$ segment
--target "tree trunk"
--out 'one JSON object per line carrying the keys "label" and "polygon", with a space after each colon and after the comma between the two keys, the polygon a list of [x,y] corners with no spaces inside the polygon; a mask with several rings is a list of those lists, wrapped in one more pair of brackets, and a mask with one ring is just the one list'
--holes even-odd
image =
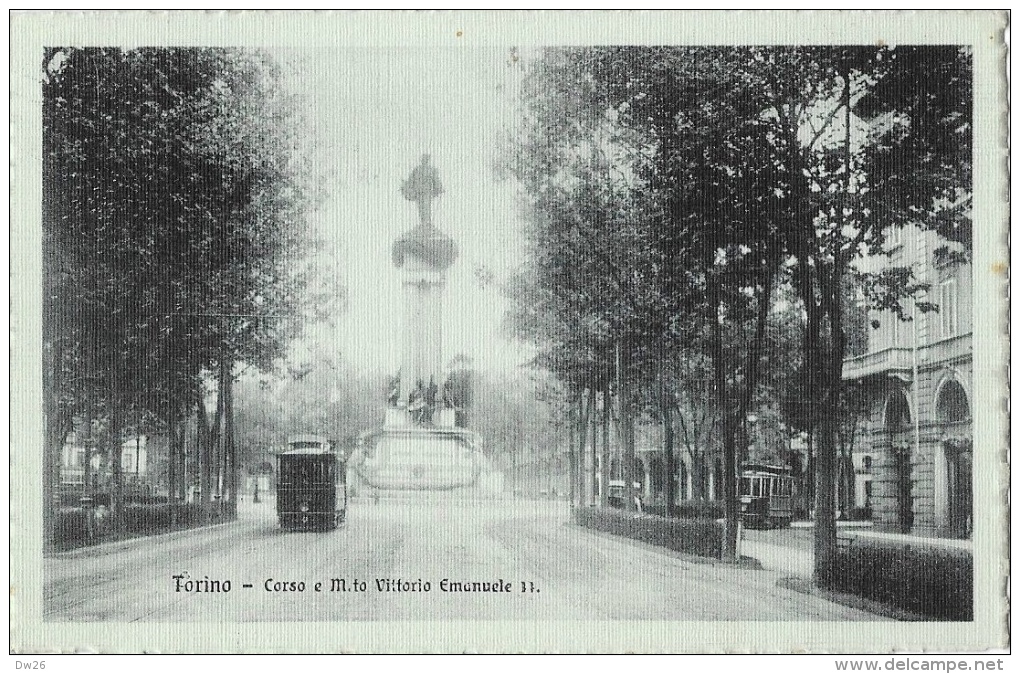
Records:
{"label": "tree trunk", "polygon": [[606,384],[602,393],[603,404],[602,425],[602,449],[600,469],[601,486],[599,505],[603,508],[609,507],[609,490],[611,458],[609,443],[609,422],[611,411],[611,397],[609,389],[609,375],[607,371],[605,379]]}
{"label": "tree trunk", "polygon": [[177,479],[178,461],[177,431],[178,425],[173,418],[172,413],[168,412],[166,421],[167,455],[167,472],[166,479],[168,498],[169,502],[175,500]]}
{"label": "tree trunk", "polygon": [[737,561],[736,554],[739,519],[739,507],[736,490],[736,454],[735,421],[731,415],[727,414],[724,418],[723,441],[724,445],[723,458],[723,483],[724,515],[725,519],[724,532],[723,561]]}
{"label": "tree trunk", "polygon": [[217,379],[217,402],[213,428],[216,440],[211,444],[215,449],[214,477],[213,494],[218,504],[217,509],[221,514],[224,501],[225,475],[224,464],[226,457],[226,434],[223,427],[227,394],[227,385],[228,379],[226,358],[221,357],[219,365],[219,371]]}
{"label": "tree trunk", "polygon": [[114,526],[117,530],[121,530],[123,522],[121,517],[123,501],[122,437],[123,429],[123,413],[119,396],[115,392],[112,397],[109,430],[109,453],[113,482],[110,496],[111,500],[110,511]]}
{"label": "tree trunk", "polygon": [[84,449],[83,464],[83,478],[82,497],[92,496],[92,485],[91,487],[92,473],[91,466],[95,439],[93,436],[93,429],[94,409],[91,395],[89,395],[86,404],[86,409],[84,422],[85,434],[83,438]]}
{"label": "tree trunk", "polygon": [[662,477],[664,490],[665,508],[665,516],[671,516],[676,500],[676,492],[679,485],[674,484],[674,477],[677,473],[674,448],[675,442],[672,424],[672,403],[663,396],[661,404],[661,409],[663,429],[664,473]]}
{"label": "tree trunk", "polygon": [[[809,307],[818,311],[818,324],[827,317],[829,330],[827,343],[821,345],[822,359],[817,363],[822,379],[820,388],[822,407],[818,418],[819,436],[816,497],[814,582],[820,587],[833,588],[833,575],[836,553],[835,491],[842,379],[842,366],[845,347],[842,300],[844,264],[842,256],[838,253],[830,264],[816,264],[820,304]],[[844,226],[852,179],[851,128],[851,79],[848,61],[844,76],[843,100],[844,114],[844,168],[839,219]]]}
{"label": "tree trunk", "polygon": [[806,443],[807,456],[805,482],[806,488],[806,501],[805,506],[809,511],[808,515],[813,517],[815,492],[816,468],[814,445],[815,429],[812,427],[808,429]]}
{"label": "tree trunk", "polygon": [[43,540],[45,549],[51,549],[55,541],[55,530],[59,507],[59,492],[61,457],[66,438],[71,429],[71,414],[67,409],[60,405],[57,390],[57,373],[60,356],[51,344],[44,348],[43,378],[44,412],[43,482],[42,486],[43,506]]}
{"label": "tree trunk", "polygon": [[223,370],[226,376],[224,394],[225,392],[224,413],[225,459],[227,487],[229,497],[229,512],[232,516],[236,516],[237,503],[238,497],[237,493],[238,477],[234,422],[233,385],[233,365],[229,365]]}
{"label": "tree trunk", "polygon": [[821,410],[819,422],[819,443],[817,463],[817,475],[815,511],[814,572],[814,580],[817,586],[825,588],[832,587],[832,573],[836,550],[836,531],[834,481],[835,457],[835,421],[830,414],[833,410]]}
{"label": "tree trunk", "polygon": [[588,391],[587,402],[583,390],[580,398],[582,410],[579,416],[578,428],[577,447],[578,464],[577,468],[578,482],[578,505],[582,507],[588,504],[588,499],[586,461],[587,435],[589,423],[594,401],[594,392],[590,389],[585,389]]}
{"label": "tree trunk", "polygon": [[196,446],[199,466],[199,476],[200,504],[203,522],[208,523],[211,519],[211,510],[212,454],[211,448],[212,442],[212,434],[209,424],[208,414],[205,405],[204,397],[200,392],[197,410]]}
{"label": "tree trunk", "polygon": [[577,426],[576,419],[580,418],[581,398],[581,394],[577,393],[574,401],[571,400],[568,423],[568,458],[569,500],[572,507],[576,505],[577,481],[576,436]]}
{"label": "tree trunk", "polygon": [[622,453],[622,475],[624,482],[624,506],[626,510],[636,510],[635,500],[638,495],[634,487],[635,477],[634,471],[635,455],[635,445],[634,424],[629,382],[630,370],[630,361],[629,344],[625,339],[619,339],[616,346],[618,403],[618,412]]}
{"label": "tree trunk", "polygon": [[[43,471],[44,527],[44,545],[48,548],[53,544],[56,521],[59,508],[59,492],[61,457],[63,446],[70,431],[70,424],[59,419],[53,420],[46,418],[46,434]],[[56,411],[53,416],[68,416],[63,411]]]}
{"label": "tree trunk", "polygon": [[716,391],[722,415],[723,435],[723,477],[722,484],[725,520],[723,537],[722,556],[724,561],[733,562],[737,561],[736,555],[739,511],[736,490],[736,421],[729,398],[726,373],[726,364],[722,336],[721,303],[719,295],[719,279],[712,277],[709,281],[709,305],[714,315],[710,316],[711,324],[711,358],[713,365]]}
{"label": "tree trunk", "polygon": [[856,489],[855,466],[852,453],[852,449],[847,453],[846,462],[847,475],[846,488],[846,507],[848,514],[848,518],[853,516],[856,509]]}
{"label": "tree trunk", "polygon": [[706,498],[704,483],[705,477],[704,458],[701,453],[690,452],[691,456],[690,469],[691,488],[689,496],[691,500],[702,501]]}
{"label": "tree trunk", "polygon": [[[844,343],[841,309],[838,294],[833,298],[832,292],[822,295],[828,298],[823,307],[828,316],[830,326],[828,347],[825,351],[823,377],[820,388],[823,393],[818,418],[819,432],[817,454],[817,469],[815,510],[815,556],[814,581],[820,587],[833,587],[833,568],[836,556],[836,524],[835,517],[836,495],[836,466],[838,455],[838,429],[840,410],[839,401],[840,397]],[[838,268],[834,273],[834,287],[841,287]]]}
{"label": "tree trunk", "polygon": [[761,293],[757,301],[755,334],[747,353],[743,394],[737,412],[737,417],[740,433],[739,457],[745,461],[749,455],[750,439],[747,418],[753,404],[758,383],[761,361],[764,351],[768,316],[771,306],[772,287],[774,282],[774,270],[772,261],[766,261]]}
{"label": "tree trunk", "polygon": [[592,398],[591,433],[590,458],[591,458],[591,497],[590,504],[596,507],[599,503],[602,493],[606,491],[606,485],[600,479],[600,470],[598,452],[599,426],[599,417],[596,402],[597,391],[593,388],[591,394]]}
{"label": "tree trunk", "polygon": [[188,469],[188,444],[190,420],[186,418],[181,422],[180,433],[180,450],[179,461],[180,459],[178,478],[178,498],[184,503],[187,499],[187,492],[191,478]]}
{"label": "tree trunk", "polygon": [[662,477],[665,502],[664,514],[668,517],[672,515],[675,498],[676,487],[673,479],[676,472],[675,465],[674,448],[675,442],[672,421],[673,400],[667,393],[664,370],[664,356],[663,351],[660,347],[658,370],[659,386],[659,400],[663,431],[664,473]]}

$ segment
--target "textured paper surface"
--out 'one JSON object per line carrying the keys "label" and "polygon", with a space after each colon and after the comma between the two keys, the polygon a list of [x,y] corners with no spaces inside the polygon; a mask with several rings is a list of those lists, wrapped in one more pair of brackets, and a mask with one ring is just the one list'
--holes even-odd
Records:
{"label": "textured paper surface", "polygon": [[[1005,646],[1006,576],[1008,570],[1006,360],[1009,348],[1006,333],[1006,138],[1003,28],[1006,16],[991,12],[830,12],[354,13],[42,13],[14,15],[11,36],[12,176],[11,264],[12,292],[11,466],[11,649],[21,653],[74,651],[210,653],[313,652],[850,652],[885,653],[900,650],[977,650]],[[523,620],[511,613],[488,620],[291,622],[44,622],[41,521],[40,240],[40,63],[43,46],[202,46],[341,47],[365,56],[380,48],[432,47],[447,50],[597,44],[877,44],[960,44],[974,47],[974,319],[973,350],[975,619],[972,623],[875,622],[662,622],[654,613],[630,621]],[[168,585],[144,589],[154,592],[170,591]],[[336,72],[337,86],[343,86],[344,72]]]}

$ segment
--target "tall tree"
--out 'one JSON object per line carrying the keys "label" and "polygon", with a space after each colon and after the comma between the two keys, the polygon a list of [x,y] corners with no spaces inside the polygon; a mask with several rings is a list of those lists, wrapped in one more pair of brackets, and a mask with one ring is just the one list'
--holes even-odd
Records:
{"label": "tall tree", "polygon": [[[649,336],[674,335],[710,356],[724,448],[727,509],[726,552],[735,548],[735,478],[738,444],[746,443],[746,417],[759,390],[772,299],[786,269],[805,315],[802,346],[804,417],[817,442],[816,580],[828,585],[834,551],[835,456],[846,326],[841,295],[852,273],[873,306],[902,313],[901,301],[924,290],[905,268],[864,275],[853,264],[866,254],[881,254],[887,229],[908,222],[949,231],[954,240],[966,242],[969,224],[969,54],[956,48],[780,48],[609,48],[549,50],[532,72],[530,117],[518,143],[518,177],[530,198],[536,259],[530,270],[535,293],[523,296],[552,300],[532,305],[539,316],[556,316],[542,335],[559,349],[574,343],[574,362],[585,363],[583,346],[603,340],[622,345],[628,372]],[[932,63],[939,87],[922,84],[924,63]],[[599,298],[584,292],[601,279]],[[728,348],[726,334],[744,333]],[[618,178],[607,183],[602,163]],[[911,168],[931,179],[913,181]]]}
{"label": "tall tree", "polygon": [[303,138],[293,126],[295,107],[278,84],[280,73],[266,57],[258,53],[223,49],[99,49],[53,48],[44,53],[43,118],[44,383],[47,426],[45,483],[50,490],[58,481],[57,458],[71,419],[82,411],[85,399],[104,412],[109,427],[115,511],[120,504],[120,438],[124,428],[168,430],[197,406],[201,397],[203,372],[230,372],[238,359],[263,364],[275,358],[299,326],[306,266],[300,261],[308,241],[303,215],[314,194],[302,153]]}

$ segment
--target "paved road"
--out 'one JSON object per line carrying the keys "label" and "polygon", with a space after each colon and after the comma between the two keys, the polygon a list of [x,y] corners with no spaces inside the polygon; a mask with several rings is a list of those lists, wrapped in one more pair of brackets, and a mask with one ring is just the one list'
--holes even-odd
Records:
{"label": "paved road", "polygon": [[[407,499],[380,502],[355,501],[347,523],[337,531],[322,533],[287,533],[278,529],[271,503],[243,505],[238,522],[213,528],[50,557],[45,560],[45,619],[80,621],[318,621],[428,619],[875,620],[879,617],[775,586],[783,571],[757,570],[695,561],[684,556],[569,526],[566,506],[560,503],[467,502]],[[185,580],[230,580],[230,592],[178,592],[173,576],[186,574]],[[464,583],[506,581],[510,591],[468,592],[443,591],[443,580]],[[304,592],[271,591],[274,582],[304,582]],[[385,591],[385,579],[409,581],[412,589]],[[348,591],[329,591],[334,579],[344,582]]]}

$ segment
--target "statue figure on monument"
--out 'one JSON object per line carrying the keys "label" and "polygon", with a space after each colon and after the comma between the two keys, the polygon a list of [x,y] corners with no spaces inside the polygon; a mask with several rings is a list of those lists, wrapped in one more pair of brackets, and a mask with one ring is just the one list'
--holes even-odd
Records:
{"label": "statue figure on monument", "polygon": [[427,153],[421,156],[421,163],[413,169],[408,179],[403,182],[401,189],[402,194],[407,200],[417,202],[421,224],[428,227],[432,227],[431,204],[432,200],[441,195],[444,191],[439,179],[437,169],[430,163],[431,157]]}
{"label": "statue figure on monument", "polygon": [[453,384],[449,378],[445,380],[442,389],[442,404],[445,409],[454,409],[455,407]]}
{"label": "statue figure on monument", "polygon": [[438,390],[438,386],[435,384],[434,377],[430,376],[429,384],[425,391],[426,411],[426,422],[431,423],[436,410],[436,403]]}
{"label": "statue figure on monument", "polygon": [[419,424],[423,423],[425,412],[425,396],[424,385],[421,379],[416,382],[416,387],[411,392],[408,399],[408,410],[414,423]]}
{"label": "statue figure on monument", "polygon": [[400,386],[400,375],[399,373],[389,381],[389,390],[387,398],[388,406],[392,408],[398,407],[400,395],[399,396]]}

